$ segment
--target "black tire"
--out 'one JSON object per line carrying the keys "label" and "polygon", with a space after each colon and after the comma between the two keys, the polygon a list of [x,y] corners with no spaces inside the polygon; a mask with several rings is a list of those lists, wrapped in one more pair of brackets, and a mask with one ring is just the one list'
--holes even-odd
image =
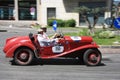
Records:
{"label": "black tire", "polygon": [[27,65],[31,64],[32,60],[33,62],[34,55],[32,51],[28,48],[21,48],[19,49],[15,52],[14,59],[15,64],[24,66]]}
{"label": "black tire", "polygon": [[97,49],[89,49],[86,51],[85,52],[83,56],[83,59],[84,63],[88,66],[96,66],[100,65],[102,57],[100,51]]}

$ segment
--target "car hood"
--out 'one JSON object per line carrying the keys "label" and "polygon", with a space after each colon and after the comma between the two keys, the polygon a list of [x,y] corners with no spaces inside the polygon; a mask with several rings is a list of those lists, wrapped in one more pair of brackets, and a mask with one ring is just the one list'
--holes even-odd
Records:
{"label": "car hood", "polygon": [[65,36],[65,38],[64,36],[65,40],[72,42],[92,42],[93,40],[94,39],[90,36]]}

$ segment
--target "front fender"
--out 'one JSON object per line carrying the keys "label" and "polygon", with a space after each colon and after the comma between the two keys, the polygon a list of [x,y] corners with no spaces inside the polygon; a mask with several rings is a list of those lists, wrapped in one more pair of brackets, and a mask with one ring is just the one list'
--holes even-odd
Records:
{"label": "front fender", "polygon": [[27,47],[31,49],[31,50],[35,50],[35,46],[31,43],[19,43],[17,44],[16,44],[12,46],[11,47],[6,53],[6,57],[12,58],[14,55],[15,50],[19,48],[20,47]]}

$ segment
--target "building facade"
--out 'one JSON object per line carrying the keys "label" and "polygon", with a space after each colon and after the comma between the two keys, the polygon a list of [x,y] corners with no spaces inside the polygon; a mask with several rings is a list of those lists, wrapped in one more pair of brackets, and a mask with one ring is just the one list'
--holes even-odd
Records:
{"label": "building facade", "polygon": [[[66,20],[71,19],[75,19],[77,23],[77,26],[82,25],[84,25],[84,21],[82,21],[82,18],[79,13],[78,13],[74,11],[75,9],[76,8],[81,6],[85,6],[93,8],[98,7],[106,7],[110,8],[111,5],[109,4],[108,3],[109,0],[0,0],[0,21],[4,22],[8,21],[17,22],[38,22],[36,23],[47,25],[47,22],[49,18],[54,18]],[[100,17],[99,23],[103,23],[100,21],[103,21],[104,17],[104,13],[102,13],[101,12]],[[89,14],[89,18],[92,20],[91,14],[90,16]]]}

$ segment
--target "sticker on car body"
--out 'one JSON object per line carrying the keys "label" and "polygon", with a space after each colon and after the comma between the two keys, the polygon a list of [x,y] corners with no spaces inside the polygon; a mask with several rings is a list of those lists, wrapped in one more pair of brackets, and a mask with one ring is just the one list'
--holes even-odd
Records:
{"label": "sticker on car body", "polygon": [[77,36],[71,36],[71,39],[74,41],[80,41],[81,39],[81,37]]}

